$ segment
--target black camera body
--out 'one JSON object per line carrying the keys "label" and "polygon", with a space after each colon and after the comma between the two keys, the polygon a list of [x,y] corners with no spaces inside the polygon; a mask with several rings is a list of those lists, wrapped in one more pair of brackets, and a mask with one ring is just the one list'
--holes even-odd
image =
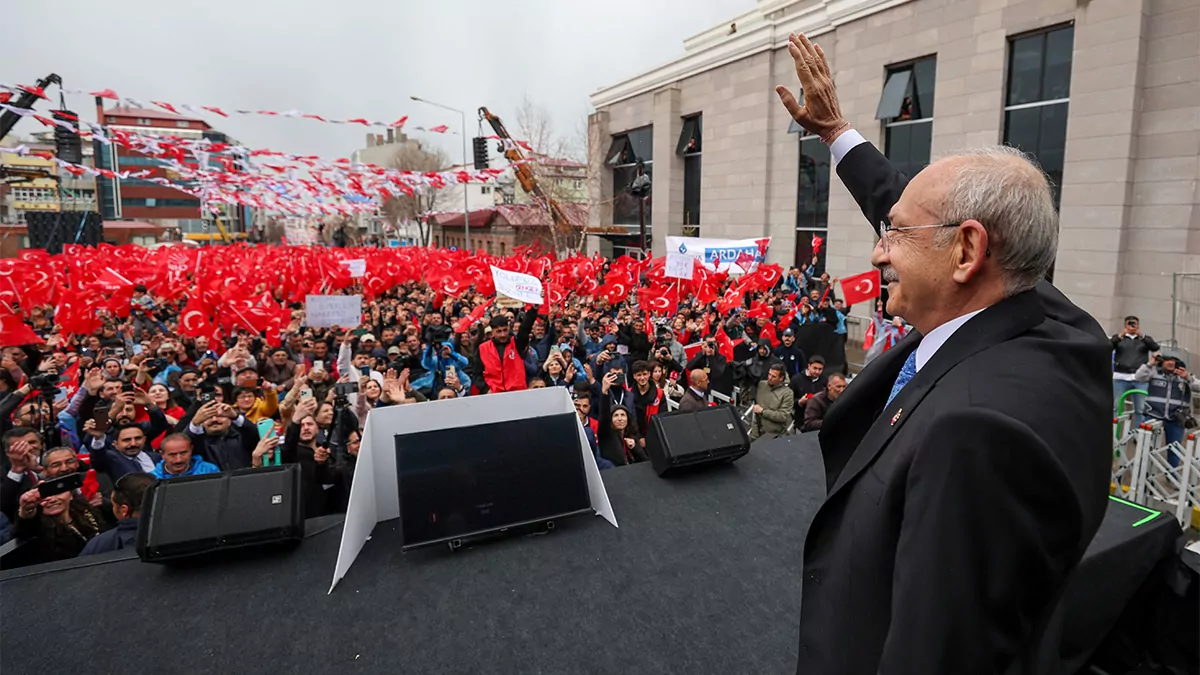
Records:
{"label": "black camera body", "polygon": [[32,389],[45,393],[52,398],[56,395],[59,381],[59,375],[53,372],[49,372],[36,375],[29,378],[28,383]]}
{"label": "black camera body", "polygon": [[452,328],[446,324],[430,325],[425,330],[426,341],[440,346],[444,342],[449,341],[452,334]]}

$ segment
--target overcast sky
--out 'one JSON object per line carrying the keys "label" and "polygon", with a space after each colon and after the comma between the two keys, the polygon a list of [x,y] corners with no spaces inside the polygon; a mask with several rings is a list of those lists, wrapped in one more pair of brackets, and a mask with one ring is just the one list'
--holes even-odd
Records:
{"label": "overcast sky", "polygon": [[[56,0],[0,0],[4,39],[0,39],[0,84],[30,84],[51,71],[62,75],[65,87],[92,90],[108,88],[131,98],[234,108],[298,110],[334,117],[391,120],[410,114],[409,126],[460,125],[458,115],[408,100],[413,94],[467,111],[468,136],[477,134],[476,109],[483,104],[509,122],[525,94],[551,112],[557,131],[568,136],[586,120],[589,94],[683,54],[682,39],[754,8],[754,0],[437,0],[427,2],[346,0],[208,0],[196,3],[167,0]],[[248,146],[340,158],[363,144],[367,129],[304,120],[245,116],[224,120],[213,115],[208,121]],[[441,142],[454,162],[461,156],[460,137],[413,133],[416,138]],[[67,103],[91,120],[96,113],[89,97],[76,97]],[[41,128],[36,122],[22,119],[14,132],[26,134]]]}

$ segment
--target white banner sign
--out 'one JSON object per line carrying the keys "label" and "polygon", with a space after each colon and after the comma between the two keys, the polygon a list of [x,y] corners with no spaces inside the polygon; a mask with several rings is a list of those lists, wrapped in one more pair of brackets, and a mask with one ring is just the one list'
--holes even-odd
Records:
{"label": "white banner sign", "polygon": [[707,267],[714,268],[718,271],[728,271],[735,274],[748,272],[755,264],[764,262],[764,253],[760,252],[759,242],[765,242],[764,251],[769,247],[770,238],[734,240],[724,239],[712,239],[676,236],[666,236],[666,252],[682,255],[701,260]]}
{"label": "white banner sign", "polygon": [[351,259],[341,261],[341,264],[346,265],[349,270],[350,278],[360,278],[365,276],[366,268],[366,259]]}
{"label": "white banner sign", "polygon": [[515,300],[536,305],[544,304],[542,283],[537,278],[530,275],[505,270],[491,265],[494,282],[497,292]]}
{"label": "white banner sign", "polygon": [[284,222],[284,236],[286,237],[288,245],[302,246],[305,245],[314,245],[318,243],[320,239],[316,224],[310,221],[296,218],[297,219],[289,219]]}
{"label": "white banner sign", "polygon": [[694,271],[694,258],[686,255],[670,251],[668,251],[666,256],[665,271],[665,276],[669,278],[684,279],[692,280]]}
{"label": "white banner sign", "polygon": [[350,328],[360,326],[362,314],[362,297],[358,295],[307,295],[306,299],[305,312],[305,325],[312,327],[327,327],[338,326],[342,328]]}

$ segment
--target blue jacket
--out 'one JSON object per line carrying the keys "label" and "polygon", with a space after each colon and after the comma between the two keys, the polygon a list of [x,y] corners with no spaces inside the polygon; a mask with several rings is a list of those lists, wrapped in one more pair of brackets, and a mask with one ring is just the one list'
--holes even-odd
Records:
{"label": "blue jacket", "polygon": [[[447,366],[451,365],[455,367],[457,376],[464,389],[469,391],[471,387],[471,380],[466,371],[469,365],[469,360],[454,350],[452,343],[448,341],[440,343],[442,346],[449,347],[451,351],[449,359],[442,359],[438,350],[431,344],[426,347],[421,358],[421,366],[427,371],[411,383],[413,388],[418,389],[432,388],[436,385],[440,387],[444,380]],[[433,396],[436,397],[437,392],[433,391]]]}
{"label": "blue jacket", "polygon": [[164,461],[160,460],[155,467],[152,473],[156,478],[164,479],[182,476],[210,474],[215,473],[219,473],[220,469],[214,464],[204,461],[202,457],[193,455],[189,469],[183,473],[178,475],[167,473],[164,466]]}
{"label": "blue jacket", "polygon": [[139,518],[128,518],[118,522],[116,527],[100,534],[89,541],[78,556],[84,556],[104,553],[135,547]]}

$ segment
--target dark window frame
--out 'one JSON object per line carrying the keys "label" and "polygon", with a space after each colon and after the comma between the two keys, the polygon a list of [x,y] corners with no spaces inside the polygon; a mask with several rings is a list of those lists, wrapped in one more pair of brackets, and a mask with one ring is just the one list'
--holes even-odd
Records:
{"label": "dark window frame", "polygon": [[[1066,134],[1069,112],[1071,70],[1073,66],[1074,34],[1074,22],[1067,22],[1007,37],[1007,46],[1004,114],[1002,132],[1002,142],[1033,156],[1049,179],[1055,208],[1061,208],[1061,194],[1065,165]],[[1031,45],[1036,42],[1040,50],[1037,69],[1036,93],[1031,96],[1028,90],[1029,81],[1018,78],[1016,69],[1019,47]],[[1048,86],[1052,37],[1057,38],[1060,46],[1064,37],[1070,40],[1069,58],[1065,63],[1065,78],[1061,72],[1054,83],[1066,91],[1047,92]],[[1055,265],[1047,272],[1047,280],[1053,282]],[[1029,133],[1031,127],[1037,131]]]}
{"label": "dark window frame", "polygon": [[[825,271],[828,252],[829,200],[829,189],[832,176],[832,158],[828,148],[817,136],[802,130],[798,138],[798,165],[794,265],[805,270],[812,260],[812,235],[819,235],[823,241],[815,271],[818,276]],[[805,189],[807,176],[810,189]],[[808,171],[811,161],[811,177]]]}
{"label": "dark window frame", "polygon": [[683,190],[682,235],[696,237],[700,236],[701,213],[703,113],[696,113],[683,117],[683,124],[676,148],[676,154],[682,157],[684,173]]}
{"label": "dark window frame", "polygon": [[930,163],[931,156],[932,126],[934,119],[933,101],[936,92],[937,54],[931,54],[907,61],[890,65],[886,69],[885,84],[876,113],[877,117],[887,113],[884,109],[885,97],[897,98],[898,82],[904,84],[897,115],[882,119],[884,140],[884,155],[904,174],[910,178]]}
{"label": "dark window frame", "polygon": [[[628,189],[636,175],[637,164],[641,163],[646,174],[653,180],[653,125],[645,125],[613,135],[613,141],[607,156],[606,163],[613,171],[613,225],[638,225],[637,199],[628,194]],[[644,210],[645,222],[648,228],[652,222],[651,214],[653,194],[645,199]],[[640,146],[647,151],[644,158],[636,154]]]}

